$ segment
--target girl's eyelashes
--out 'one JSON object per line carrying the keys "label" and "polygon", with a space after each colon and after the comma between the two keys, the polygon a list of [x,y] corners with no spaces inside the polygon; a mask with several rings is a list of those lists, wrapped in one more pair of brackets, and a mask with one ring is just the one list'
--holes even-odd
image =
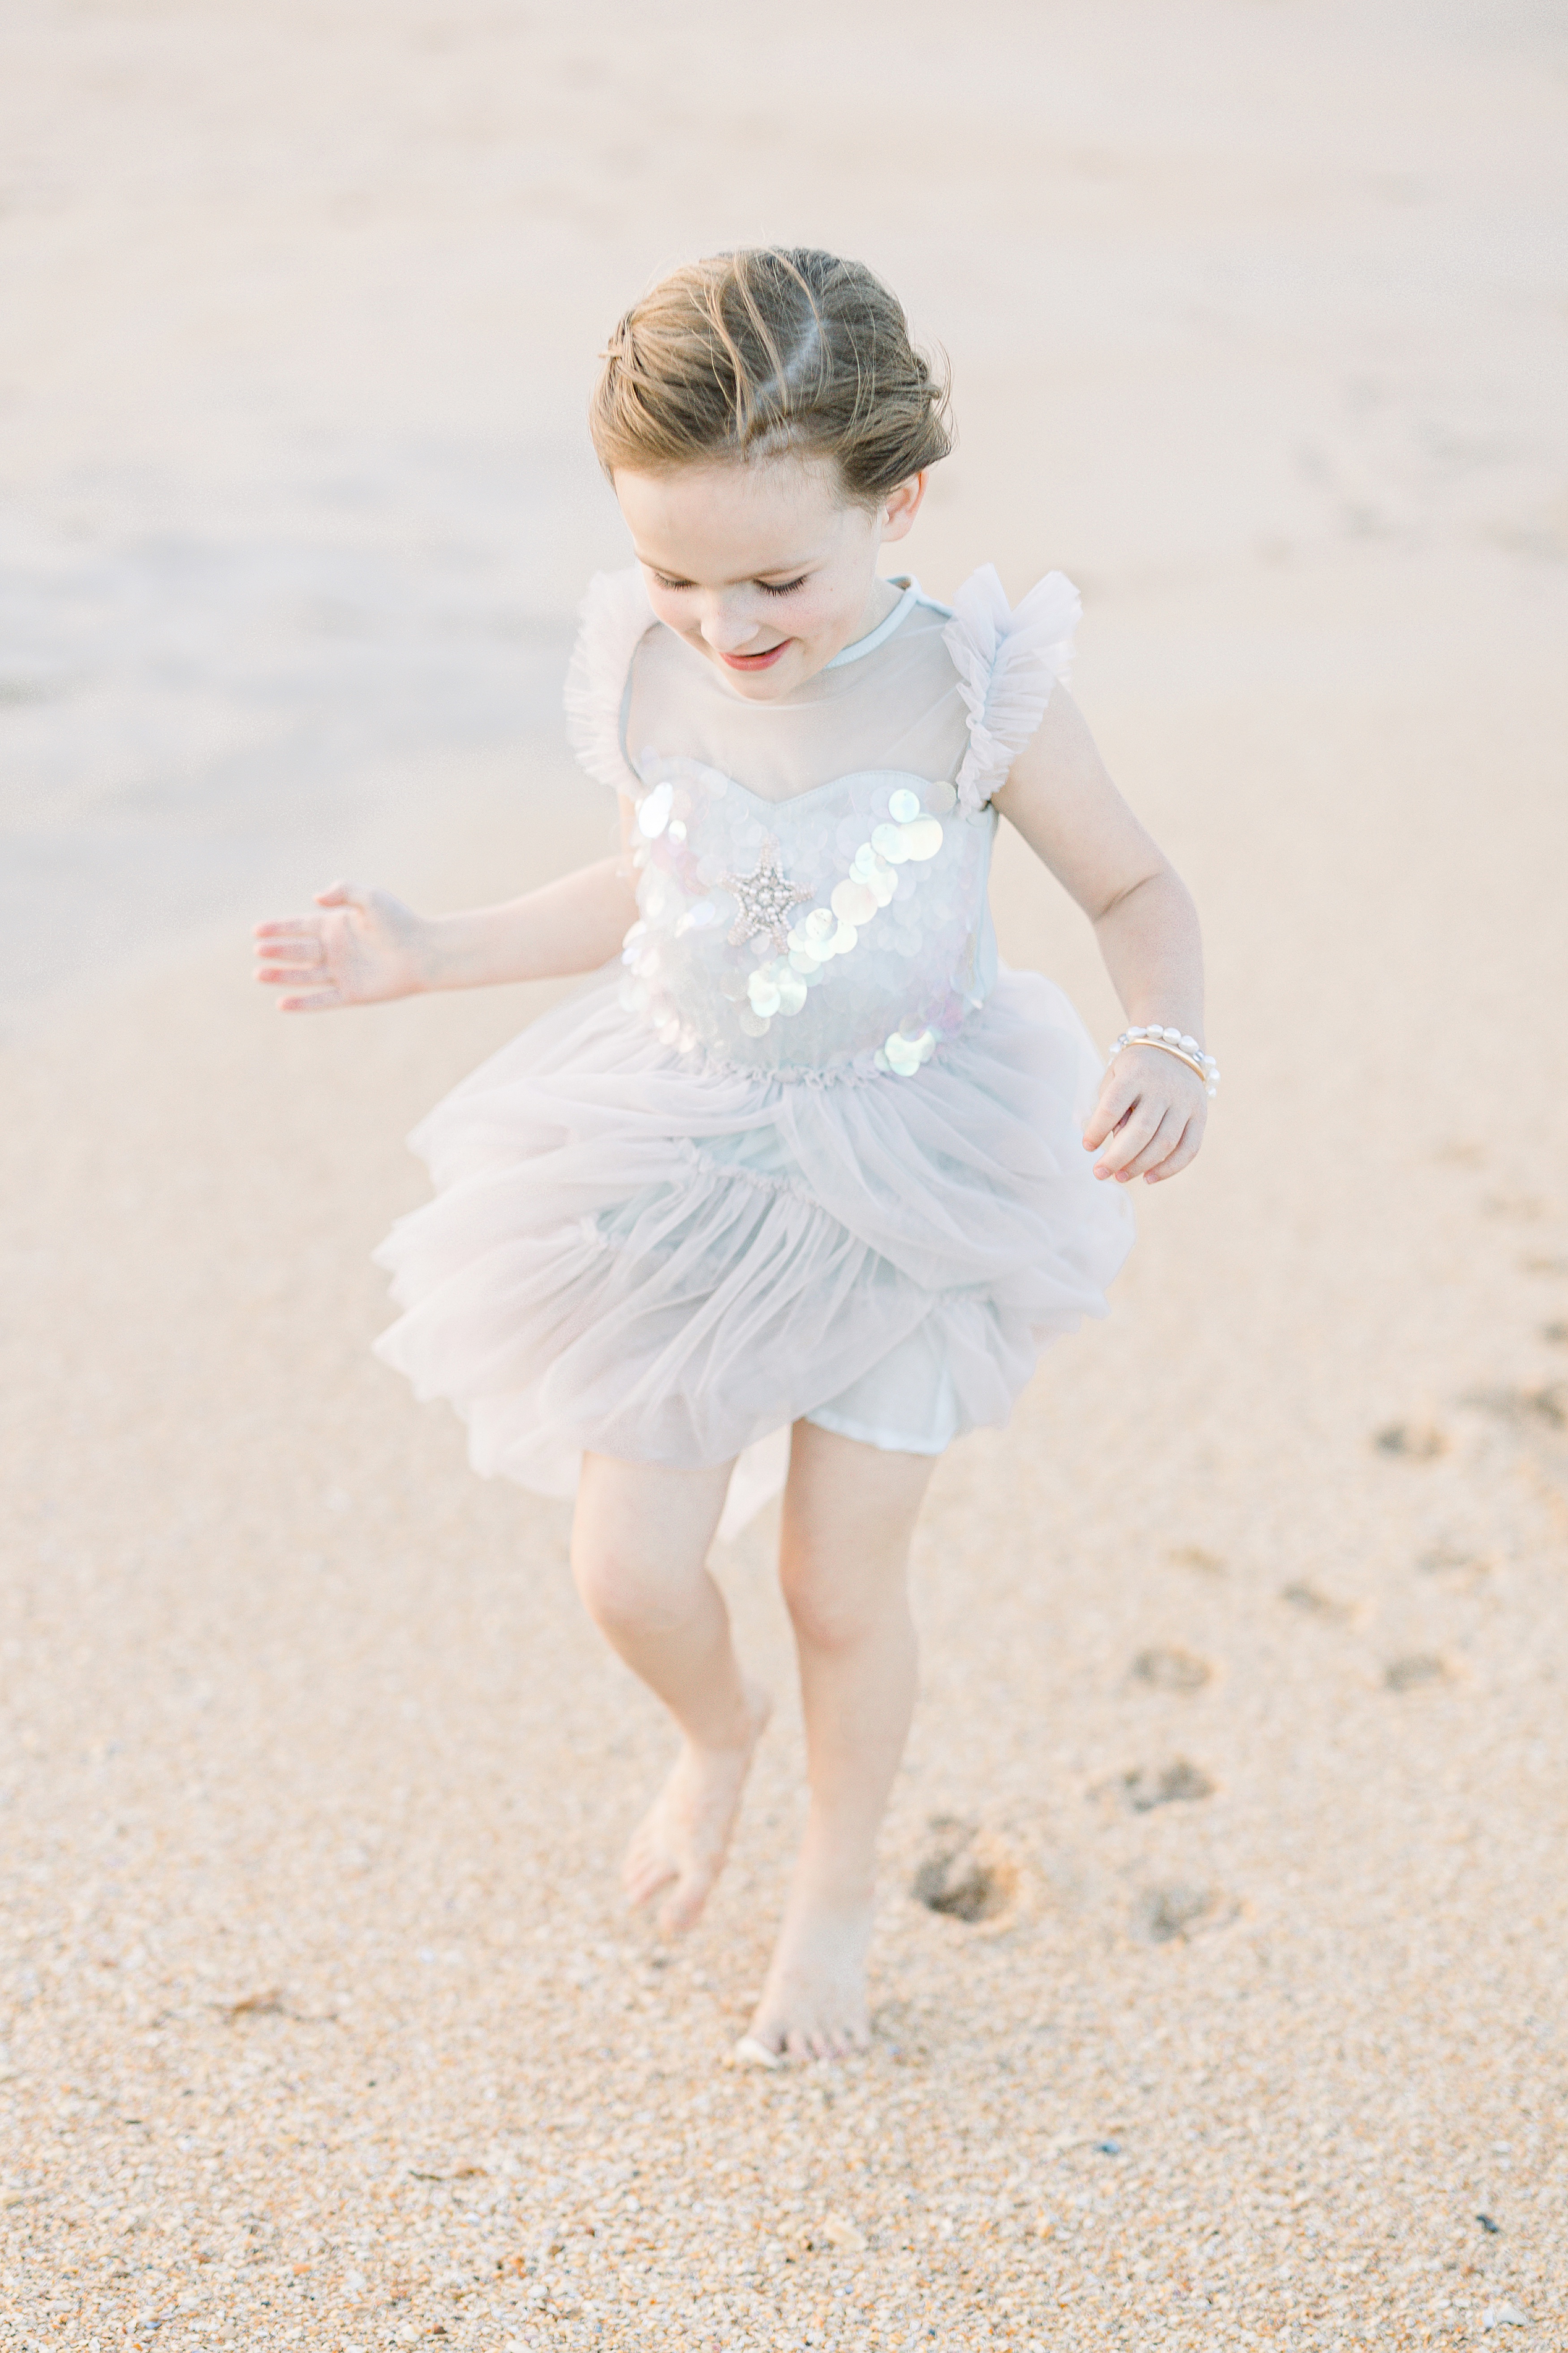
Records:
{"label": "girl's eyelashes", "polygon": [[[772,596],[784,596],[795,592],[805,585],[809,575],[804,574],[793,580],[779,585],[760,580],[755,584],[766,594]],[[653,576],[660,587],[672,592],[690,590],[696,584],[689,580],[675,579],[655,570]]]}

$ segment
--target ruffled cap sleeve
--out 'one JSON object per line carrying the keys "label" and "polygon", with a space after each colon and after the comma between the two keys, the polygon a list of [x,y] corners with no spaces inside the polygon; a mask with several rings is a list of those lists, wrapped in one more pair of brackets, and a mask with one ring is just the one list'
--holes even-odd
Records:
{"label": "ruffled cap sleeve", "polygon": [[1037,729],[1056,683],[1068,681],[1081,601],[1072,583],[1062,573],[1049,573],[1012,609],[994,565],[979,569],[959,591],[942,639],[957,670],[959,689],[968,711],[969,746],[955,781],[960,806],[972,813],[983,807],[1005,781],[1013,762]]}
{"label": "ruffled cap sleeve", "polygon": [[588,774],[617,793],[639,800],[645,788],[624,753],[622,718],[633,657],[640,640],[655,622],[639,570],[633,568],[594,575],[579,609],[579,627],[565,681],[564,700],[569,741],[579,762]]}

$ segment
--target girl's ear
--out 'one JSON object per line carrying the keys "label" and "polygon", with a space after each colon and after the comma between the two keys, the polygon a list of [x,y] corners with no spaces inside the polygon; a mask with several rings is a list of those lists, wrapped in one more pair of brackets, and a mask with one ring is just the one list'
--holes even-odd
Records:
{"label": "girl's ear", "polygon": [[890,491],[883,503],[880,517],[879,536],[883,543],[902,539],[911,528],[924,496],[928,480],[928,470],[922,470]]}

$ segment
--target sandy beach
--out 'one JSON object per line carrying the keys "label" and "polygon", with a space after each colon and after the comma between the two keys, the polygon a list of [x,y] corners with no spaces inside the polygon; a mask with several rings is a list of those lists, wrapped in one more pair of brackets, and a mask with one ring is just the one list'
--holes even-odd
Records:
{"label": "sandy beach", "polygon": [[[210,2348],[1568,2348],[1568,1099],[1563,1089],[1568,417],[1562,265],[1568,45],[1544,9],[1372,5],[800,9],[766,35],[705,6],[531,18],[513,7],[19,3],[0,32],[0,2347]],[[557,699],[576,596],[623,545],[580,422],[600,336],[644,281],[682,255],[757,237],[829,244],[870,259],[952,357],[961,438],[908,553],[938,596],[990,558],[1015,596],[1054,565],[1084,590],[1076,690],[1116,775],[1195,889],[1206,924],[1222,1097],[1200,1166],[1147,1201],[1110,1320],[1048,1355],[1007,1430],[966,1440],[941,1466],[914,1557],[923,1693],[885,1837],[869,2054],[838,2067],[739,2073],[722,2064],[763,1976],[803,1799],[798,1714],[766,1512],[718,1560],[748,1661],[779,1695],[729,1872],[698,1931],[671,1946],[619,1905],[618,1857],[671,1750],[659,1713],[588,1626],[569,1584],[566,1508],[473,1476],[453,1417],[418,1407],[369,1352],[389,1313],[370,1250],[426,1185],[402,1138],[426,1106],[551,998],[528,988],[285,1023],[249,984],[247,927],[348,867],[434,908],[516,891],[602,850],[612,812],[569,760]],[[1060,978],[1102,1039],[1121,1024],[1082,920],[1011,842],[994,892],[1005,955]]]}

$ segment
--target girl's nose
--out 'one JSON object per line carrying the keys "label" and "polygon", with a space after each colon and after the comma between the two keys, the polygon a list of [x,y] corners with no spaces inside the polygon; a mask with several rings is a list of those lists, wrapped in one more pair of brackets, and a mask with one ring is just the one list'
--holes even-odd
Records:
{"label": "girl's nose", "polygon": [[700,623],[700,631],[705,640],[713,649],[721,653],[741,652],[758,633],[758,620],[736,609],[723,606],[709,607]]}

